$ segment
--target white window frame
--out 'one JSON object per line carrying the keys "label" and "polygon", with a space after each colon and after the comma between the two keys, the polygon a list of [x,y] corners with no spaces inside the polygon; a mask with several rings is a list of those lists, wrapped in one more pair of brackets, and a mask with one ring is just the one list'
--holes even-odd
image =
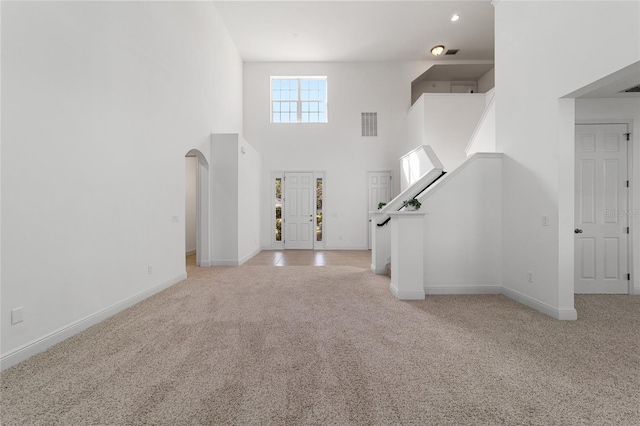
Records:
{"label": "white window frame", "polygon": [[[270,79],[269,91],[270,95],[270,122],[274,124],[328,124],[328,91],[327,76],[271,76]],[[296,102],[297,106],[296,113],[297,117],[296,121],[292,121],[278,122],[273,120],[273,107],[274,101],[273,96],[273,80],[297,80],[298,84],[298,95],[297,100],[289,100],[289,102]],[[304,80],[321,80],[325,82],[325,100],[301,100],[301,82]],[[319,102],[324,103],[325,109],[324,113],[325,115],[325,121],[319,121],[315,122],[307,121],[302,121],[302,102]],[[276,102],[283,102],[283,100],[277,100]]]}

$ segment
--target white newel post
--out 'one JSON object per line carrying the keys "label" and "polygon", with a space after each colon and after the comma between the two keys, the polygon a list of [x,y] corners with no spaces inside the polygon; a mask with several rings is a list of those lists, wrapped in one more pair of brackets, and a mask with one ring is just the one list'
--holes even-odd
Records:
{"label": "white newel post", "polygon": [[425,299],[423,271],[424,241],[424,221],[425,213],[418,211],[409,212],[405,211],[389,213],[391,217],[391,280],[390,289],[393,295],[402,300],[420,300]]}

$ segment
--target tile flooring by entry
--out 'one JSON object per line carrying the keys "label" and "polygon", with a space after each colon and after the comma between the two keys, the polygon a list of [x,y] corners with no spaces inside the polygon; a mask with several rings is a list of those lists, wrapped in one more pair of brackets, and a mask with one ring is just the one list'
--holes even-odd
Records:
{"label": "tile flooring by entry", "polygon": [[[367,250],[266,250],[260,252],[241,266],[352,266],[367,269],[369,269],[371,264],[371,251]],[[195,255],[191,255],[187,257],[187,265],[191,265],[195,266]]]}

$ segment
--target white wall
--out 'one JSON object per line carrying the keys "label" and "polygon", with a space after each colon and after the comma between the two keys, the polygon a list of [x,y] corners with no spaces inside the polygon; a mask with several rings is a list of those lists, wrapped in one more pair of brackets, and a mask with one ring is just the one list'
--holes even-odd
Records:
{"label": "white wall", "polygon": [[446,175],[419,199],[422,203],[421,211],[425,211],[424,285],[426,294],[449,294],[500,293],[501,285],[501,259],[502,193],[501,154],[477,154],[469,159],[455,171]]}
{"label": "white wall", "polygon": [[196,157],[185,157],[185,250],[186,254],[190,254],[196,252],[196,188],[198,161]]}
{"label": "white wall", "polygon": [[487,104],[481,117],[465,150],[468,155],[478,152],[496,152],[495,114],[494,90],[492,90],[485,95],[486,97]]}
{"label": "white wall", "polygon": [[474,93],[480,93],[477,86],[478,82],[476,81],[440,81],[422,80],[424,81],[419,81],[412,84],[412,103],[419,99],[422,94],[427,93],[452,93],[452,87],[450,86],[461,85],[470,86]]}
{"label": "white wall", "polygon": [[632,261],[632,277],[634,288],[634,294],[640,294],[640,252],[640,214],[635,213],[640,211],[640,147],[637,142],[640,138],[640,98],[625,98],[592,99],[580,98],[575,100],[575,114],[576,122],[604,122],[616,120],[628,120],[632,122],[631,132],[634,143],[632,143],[632,167],[631,198],[633,205],[631,209],[630,224],[634,251],[635,255]]}
{"label": "white wall", "polygon": [[213,194],[213,265],[238,265],[249,259],[259,251],[260,220],[261,156],[254,148],[237,134],[211,134],[213,170],[212,182]]}
{"label": "white wall", "polygon": [[248,142],[241,138],[239,142],[240,152],[238,163],[238,260],[241,265],[260,251],[260,226],[261,210],[260,199],[263,186],[267,186],[267,182],[261,182],[262,172],[262,157]]}
{"label": "white wall", "polygon": [[[2,314],[1,337],[3,368],[136,301],[185,277],[184,243],[185,153],[194,147],[209,156],[209,133],[242,131],[242,62],[212,3],[120,2],[88,3],[80,2],[2,3],[2,290]],[[9,310],[24,306],[24,322],[11,326]]]}
{"label": "white wall", "polygon": [[[485,109],[486,102],[484,94],[450,94],[423,94],[419,100],[413,104],[409,113],[409,137],[412,145],[430,145],[444,166],[445,171],[450,172],[467,159],[466,148]],[[424,114],[422,120],[418,116],[420,112]],[[413,140],[417,137],[422,139]]]}
{"label": "white wall", "polygon": [[[265,248],[271,247],[272,232],[271,213],[273,200],[270,181],[272,171],[326,171],[324,194],[323,233],[326,248],[363,249],[367,247],[367,235],[368,215],[366,171],[393,170],[395,174],[395,194],[399,189],[397,178],[399,156],[414,148],[407,140],[407,111],[410,104],[411,82],[429,66],[425,63],[246,63],[244,77],[245,87],[245,137],[263,156],[262,182],[261,246]],[[270,76],[288,76],[327,76],[328,92],[328,124],[270,124]],[[378,137],[361,137],[361,112],[378,112]]]}
{"label": "white wall", "polygon": [[486,93],[495,87],[495,68],[493,68],[478,79],[478,93]]}
{"label": "white wall", "polygon": [[[573,302],[574,142],[573,138],[574,120],[573,100],[559,98],[637,61],[640,54],[640,2],[541,2],[499,1],[495,3],[496,99],[496,133],[498,150],[505,153],[503,164],[503,285],[522,301],[559,318],[575,317]],[[608,52],[602,60],[594,60],[594,52]],[[549,215],[551,226],[542,226],[542,215]],[[527,282],[527,271],[533,272],[533,283]]]}

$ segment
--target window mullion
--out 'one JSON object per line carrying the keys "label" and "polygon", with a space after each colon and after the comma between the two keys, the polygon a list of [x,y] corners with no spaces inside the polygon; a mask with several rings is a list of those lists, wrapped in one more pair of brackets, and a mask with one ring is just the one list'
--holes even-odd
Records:
{"label": "window mullion", "polygon": [[302,80],[298,78],[298,85],[297,83],[298,88],[297,103],[297,122],[300,123],[302,122],[302,107],[301,94],[301,90]]}

